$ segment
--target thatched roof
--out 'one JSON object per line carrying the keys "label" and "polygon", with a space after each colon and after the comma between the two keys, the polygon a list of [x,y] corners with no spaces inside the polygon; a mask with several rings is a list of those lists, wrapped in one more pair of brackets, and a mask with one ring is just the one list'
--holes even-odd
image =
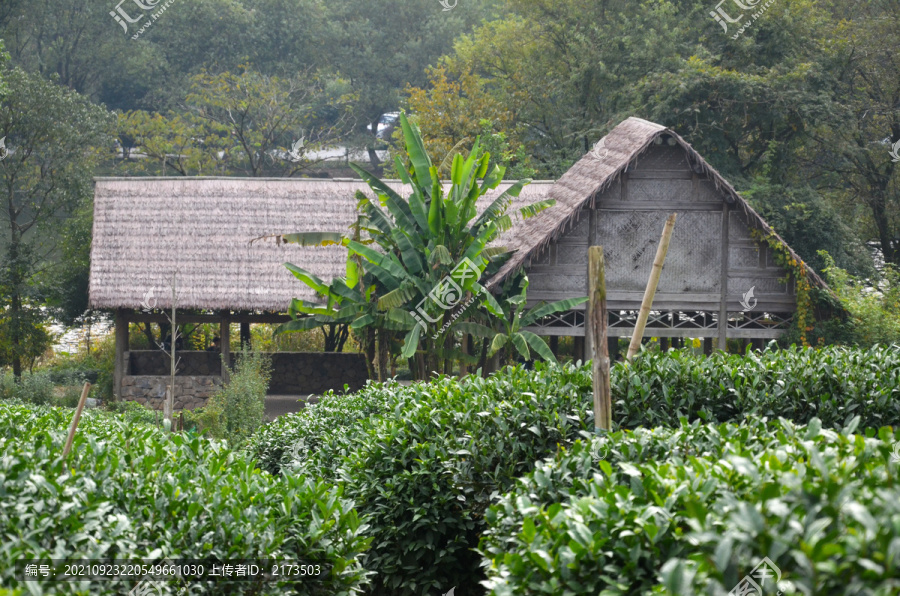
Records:
{"label": "thatched roof", "polygon": [[[178,306],[185,309],[285,312],[292,298],[312,300],[317,298],[282,265],[288,261],[307,269],[327,281],[345,273],[346,251],[340,247],[310,248],[287,245],[277,246],[273,241],[249,243],[251,239],[264,235],[300,231],[346,231],[355,220],[356,190],[371,194],[367,186],[359,180],[216,178],[100,178],[96,180],[90,278],[90,301],[92,308],[138,308],[152,290],[150,305],[160,308],[171,307],[171,275],[177,271]],[[545,199],[553,182],[537,182],[530,184],[513,203],[513,209]],[[479,201],[482,208],[509,186],[508,182]],[[505,244],[516,234],[515,229],[508,231],[500,241]],[[401,194],[409,193],[401,182],[391,184]]]}
{"label": "thatched roof", "polygon": [[[683,139],[673,131],[661,125],[638,118],[632,117],[619,124],[604,137],[602,159],[589,153],[572,166],[550,190],[549,197],[556,200],[556,205],[517,226],[513,237],[506,247],[516,251],[513,256],[485,286],[492,291],[506,278],[528,264],[531,258],[538,255],[552,241],[579,220],[585,206],[593,207],[597,197],[619,178],[621,174],[640,160],[643,153],[662,135],[669,135],[687,152],[688,161],[695,172],[711,179],[726,201],[745,213],[751,226],[762,230],[768,234],[775,234],[772,229],[716,170],[710,165]],[[827,287],[824,281],[810,268],[806,266],[808,276],[813,283],[820,287]],[[803,260],[775,233],[778,240],[798,263]]]}

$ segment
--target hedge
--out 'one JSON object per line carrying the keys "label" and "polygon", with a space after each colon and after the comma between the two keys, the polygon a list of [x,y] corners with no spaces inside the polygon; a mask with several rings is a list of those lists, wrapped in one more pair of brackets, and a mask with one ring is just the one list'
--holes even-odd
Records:
{"label": "hedge", "polygon": [[[761,418],[738,425],[683,424],[677,429],[620,431],[601,439],[581,441],[541,464],[487,512],[489,525],[480,546],[488,576],[485,585],[496,596],[519,594],[727,594],[766,556],[779,567],[783,579],[776,588],[786,594],[896,594],[900,588],[900,463],[891,454],[896,437],[889,428],[854,435],[857,419],[841,433],[823,429],[817,418],[804,427],[783,419],[773,423]],[[773,581],[765,589],[775,593]]]}
{"label": "hedge", "polygon": [[[6,588],[26,588],[28,593],[122,594],[132,589],[126,582],[18,582],[13,578],[17,559],[217,559],[222,561],[275,559],[321,563],[328,575],[317,582],[280,583],[253,593],[353,594],[367,579],[359,559],[368,543],[357,515],[339,487],[298,477],[274,477],[262,472],[246,456],[229,451],[224,444],[195,436],[165,433],[151,426],[126,422],[105,412],[85,411],[70,455],[65,463],[60,457],[72,411],[49,408],[0,403],[0,580]],[[192,584],[190,594],[213,593],[223,586]],[[243,593],[251,587],[245,583],[228,593]]]}

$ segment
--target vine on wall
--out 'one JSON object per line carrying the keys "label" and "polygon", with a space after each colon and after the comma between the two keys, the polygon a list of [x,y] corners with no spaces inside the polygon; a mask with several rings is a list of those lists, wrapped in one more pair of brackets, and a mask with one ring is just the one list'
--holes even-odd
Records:
{"label": "vine on wall", "polygon": [[812,287],[808,278],[805,263],[801,260],[795,259],[785,245],[772,233],[767,234],[762,230],[751,228],[751,236],[758,241],[765,241],[773,251],[775,262],[789,271],[789,275],[780,280],[784,283],[789,283],[791,274],[796,281],[796,290],[797,308],[794,319],[794,323],[798,330],[801,342],[804,347],[810,347],[807,338],[807,333],[813,330],[814,317],[811,294]]}

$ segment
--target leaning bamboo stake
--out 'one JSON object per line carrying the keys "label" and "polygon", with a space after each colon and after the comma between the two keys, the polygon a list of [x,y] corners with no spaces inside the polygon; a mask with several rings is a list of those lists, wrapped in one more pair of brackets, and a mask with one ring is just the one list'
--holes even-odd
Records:
{"label": "leaning bamboo stake", "polygon": [[84,387],[70,427],[66,443],[64,447],[63,458],[66,458],[71,449],[73,442],[76,429],[79,423],[82,412],[84,408],[91,384],[86,382]]}
{"label": "leaning bamboo stake", "polygon": [[677,214],[673,213],[667,218],[648,281],[634,332],[629,347],[626,359],[630,361],[638,351],[651,308],[669,245]]}
{"label": "leaning bamboo stake", "polygon": [[609,432],[611,428],[611,405],[610,364],[607,340],[607,316],[605,274],[605,261],[603,248],[599,246],[591,246],[588,253],[589,269],[588,273],[589,283],[589,299],[587,307],[588,331],[591,335],[593,390],[595,433]]}

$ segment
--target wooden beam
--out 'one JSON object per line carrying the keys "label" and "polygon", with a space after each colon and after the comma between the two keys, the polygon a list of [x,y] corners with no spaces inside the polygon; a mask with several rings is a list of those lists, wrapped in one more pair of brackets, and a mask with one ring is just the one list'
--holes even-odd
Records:
{"label": "wooden beam", "polygon": [[722,350],[726,350],[727,327],[727,304],[728,284],[729,242],[729,222],[730,206],[728,203],[724,203],[722,215],[721,228],[721,266],[720,277],[721,293],[719,309],[718,328],[718,349]]}
{"label": "wooden beam", "polygon": [[595,432],[610,432],[611,425],[610,366],[607,339],[607,322],[605,274],[605,264],[603,248],[599,246],[591,246],[588,253],[589,267],[588,333],[586,334],[591,340],[592,351],[591,355],[592,365],[594,413]]}
{"label": "wooden beam", "polygon": [[231,363],[230,346],[230,325],[231,321],[229,311],[223,311],[220,315],[220,341],[222,361],[222,377],[224,382],[230,381],[230,368]]}
{"label": "wooden beam", "polygon": [[115,344],[114,377],[114,385],[113,390],[115,399],[120,399],[123,379],[128,374],[127,365],[127,353],[129,349],[129,324],[128,313],[120,308],[115,314]]}
{"label": "wooden beam", "polygon": [[[291,320],[290,316],[286,314],[262,313],[259,314],[249,313],[243,314],[234,314],[230,315],[230,321],[239,323],[243,322],[250,323],[265,323],[274,324],[287,322]],[[221,314],[179,314],[178,318],[180,323],[190,324],[197,323],[216,323],[221,321]],[[128,315],[131,322],[150,323],[168,322],[164,314],[135,312],[131,311]]]}
{"label": "wooden beam", "polygon": [[627,355],[625,360],[631,360],[638,351],[645,327],[651,308],[668,249],[676,219],[678,213],[673,213],[666,220],[644,295],[635,329]]}

